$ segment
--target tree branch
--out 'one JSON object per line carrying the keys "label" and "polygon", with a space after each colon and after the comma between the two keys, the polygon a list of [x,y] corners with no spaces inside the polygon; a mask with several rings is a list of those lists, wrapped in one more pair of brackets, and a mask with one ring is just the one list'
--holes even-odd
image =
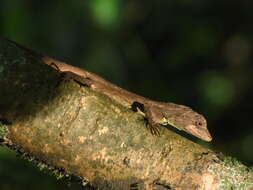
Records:
{"label": "tree branch", "polygon": [[42,62],[41,55],[35,53],[5,39],[0,39],[0,143],[5,145],[39,161],[62,171],[66,174],[74,175],[100,189],[128,189],[137,185],[141,189],[153,189],[153,185],[160,189],[207,189],[253,189],[253,174],[252,170],[231,158],[221,156],[165,128],[161,129],[161,137],[152,136],[146,128],[146,124],[141,115],[137,114],[113,101],[108,97],[93,91],[87,87],[81,86],[73,80],[62,80],[61,74]]}

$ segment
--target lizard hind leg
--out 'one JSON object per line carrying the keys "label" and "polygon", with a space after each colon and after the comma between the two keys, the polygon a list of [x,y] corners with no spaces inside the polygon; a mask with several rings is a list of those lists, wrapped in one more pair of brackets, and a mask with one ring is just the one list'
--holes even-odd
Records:
{"label": "lizard hind leg", "polygon": [[60,86],[59,85],[62,81],[66,81],[71,79],[71,74],[68,73],[70,72],[62,71],[61,70],[57,64],[53,61],[48,64],[48,65],[55,69],[60,75],[60,80],[58,81],[56,86]]}
{"label": "lizard hind leg", "polygon": [[53,67],[53,68],[59,72],[61,72],[60,68],[58,66],[55,62],[50,62],[49,66]]}
{"label": "lizard hind leg", "polygon": [[90,87],[92,84],[92,80],[90,78],[78,75],[73,72],[69,71],[62,71],[56,63],[52,61],[53,62],[49,62],[51,63],[48,65],[52,67],[60,73],[61,77],[61,81],[65,81],[73,79],[75,81],[81,85],[81,86],[85,86]]}
{"label": "lizard hind leg", "polygon": [[91,87],[92,83],[92,80],[90,78],[86,78],[82,76],[76,74],[70,71],[64,71],[60,73],[63,80],[71,80],[71,79],[78,83],[81,86]]}

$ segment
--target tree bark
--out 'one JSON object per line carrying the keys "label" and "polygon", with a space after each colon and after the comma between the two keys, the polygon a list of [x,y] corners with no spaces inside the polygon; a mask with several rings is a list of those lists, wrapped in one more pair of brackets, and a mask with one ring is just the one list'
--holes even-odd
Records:
{"label": "tree bark", "polygon": [[5,39],[0,39],[0,140],[1,144],[16,150],[32,160],[37,160],[39,166],[45,165],[50,168],[62,172],[66,175],[78,176],[82,181],[90,183],[93,187],[101,189],[129,190],[137,187],[141,189],[166,189],[189,190],[202,189],[206,190],[239,189],[253,189],[253,171],[234,159],[223,156],[199,145],[165,128],[161,128],[161,133],[159,137],[151,135],[142,116],[118,104],[106,96],[93,91],[88,87],[82,86],[72,80],[63,80],[61,74],[49,66],[43,63],[42,56]]}

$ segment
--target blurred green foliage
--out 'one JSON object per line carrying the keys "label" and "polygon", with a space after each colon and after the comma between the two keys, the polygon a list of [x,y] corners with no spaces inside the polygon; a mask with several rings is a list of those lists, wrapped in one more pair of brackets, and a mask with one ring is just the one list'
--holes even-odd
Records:
{"label": "blurred green foliage", "polygon": [[118,25],[120,22],[119,6],[120,0],[106,0],[108,1],[100,0],[92,0],[94,1],[89,1],[90,5],[90,9],[95,22],[96,23],[101,26],[105,28],[112,28]]}
{"label": "blurred green foliage", "polygon": [[[252,123],[253,87],[252,42],[253,38],[252,11],[253,5],[251,1],[240,1],[210,0],[201,1],[191,0],[164,1],[160,0],[127,0],[77,0],[73,1],[61,0],[42,1],[36,0],[0,0],[0,35],[11,39],[30,48],[71,64],[88,69],[125,88],[153,99],[161,101],[171,101],[176,103],[189,105],[205,115],[208,120],[209,128],[214,137],[214,141],[209,146],[232,155],[249,164],[253,164],[253,132]],[[0,147],[0,178],[5,182],[0,184],[0,189],[58,189],[64,187],[52,178],[38,172],[28,163],[15,158],[12,153]],[[67,189],[77,189],[71,186]],[[196,139],[192,139],[201,143]]]}

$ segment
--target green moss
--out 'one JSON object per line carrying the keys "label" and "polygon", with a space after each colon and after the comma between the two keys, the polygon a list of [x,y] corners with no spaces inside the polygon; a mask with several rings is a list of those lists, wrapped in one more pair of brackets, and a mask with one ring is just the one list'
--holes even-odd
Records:
{"label": "green moss", "polygon": [[253,187],[253,169],[245,166],[240,162],[236,159],[231,157],[224,157],[222,161],[218,163],[214,163],[209,169],[209,171],[216,174],[219,178],[220,183],[218,189],[223,190],[233,189],[240,190],[246,190],[251,187]]}

